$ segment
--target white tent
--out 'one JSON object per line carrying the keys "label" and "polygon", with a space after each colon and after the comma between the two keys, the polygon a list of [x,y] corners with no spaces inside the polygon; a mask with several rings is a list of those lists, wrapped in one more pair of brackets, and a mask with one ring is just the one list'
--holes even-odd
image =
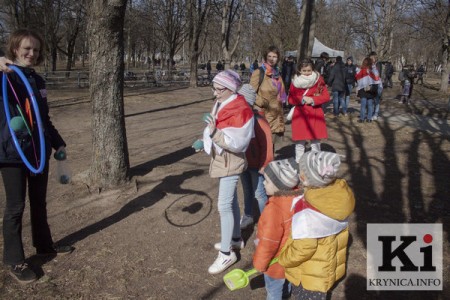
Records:
{"label": "white tent", "polygon": [[[326,52],[328,53],[330,58],[334,58],[338,56],[344,57],[344,51],[337,50],[327,47],[316,38],[314,38],[314,41],[311,58],[318,58],[322,52]],[[285,55],[286,56],[293,55],[291,56],[297,57],[298,51],[287,51],[286,50]]]}
{"label": "white tent", "polygon": [[320,57],[320,53],[325,52],[326,52],[329,54],[330,58],[334,58],[338,56],[344,57],[344,51],[343,51],[332,49],[326,46],[322,43],[316,38],[314,38],[314,42],[312,52],[312,56],[313,58]]}

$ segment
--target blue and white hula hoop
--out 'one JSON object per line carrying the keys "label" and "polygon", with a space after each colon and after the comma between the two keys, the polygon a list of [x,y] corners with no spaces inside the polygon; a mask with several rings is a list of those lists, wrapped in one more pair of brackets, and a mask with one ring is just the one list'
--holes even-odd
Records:
{"label": "blue and white hula hoop", "polygon": [[9,65],[8,67],[14,71],[20,77],[24,84],[30,97],[31,101],[33,107],[38,129],[40,146],[40,159],[38,168],[33,167],[23,152],[14,130],[10,127],[11,117],[9,107],[9,103],[7,89],[7,85],[8,79],[6,73],[3,73],[2,83],[3,97],[4,108],[8,126],[11,135],[16,149],[22,160],[28,169],[33,173],[37,174],[42,172],[44,168],[45,164],[45,157],[46,153],[45,148],[45,142],[42,122],[37,101],[32,88],[28,81],[28,80],[21,70],[15,66]]}

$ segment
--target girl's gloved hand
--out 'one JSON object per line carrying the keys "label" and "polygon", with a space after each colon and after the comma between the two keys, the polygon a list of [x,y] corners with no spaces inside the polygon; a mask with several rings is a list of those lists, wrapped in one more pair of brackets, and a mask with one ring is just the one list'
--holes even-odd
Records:
{"label": "girl's gloved hand", "polygon": [[213,134],[216,128],[216,121],[215,117],[213,117],[210,113],[209,115],[205,117],[205,121],[208,125],[210,134]]}
{"label": "girl's gloved hand", "polygon": [[204,145],[203,140],[199,139],[197,140],[192,144],[192,149],[193,147],[196,152],[198,152],[203,151],[204,149]]}
{"label": "girl's gloved hand", "polygon": [[202,117],[202,121],[207,122],[205,123],[209,123],[208,119],[209,120],[211,116],[211,114],[209,113],[204,113]]}

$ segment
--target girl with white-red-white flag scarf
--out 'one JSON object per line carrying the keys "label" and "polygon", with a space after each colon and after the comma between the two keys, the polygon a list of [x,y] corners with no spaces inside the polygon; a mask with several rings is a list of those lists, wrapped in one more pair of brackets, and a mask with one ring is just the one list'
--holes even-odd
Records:
{"label": "girl with white-red-white flag scarf", "polygon": [[[359,123],[363,123],[366,118],[368,123],[372,122],[373,111],[374,107],[374,99],[377,98],[379,85],[381,84],[381,80],[376,68],[372,68],[372,60],[370,57],[366,57],[361,64],[361,68],[357,70],[357,74],[354,76],[357,81],[357,95],[360,99],[361,102]],[[366,107],[367,109],[367,115],[366,112]]]}
{"label": "girl with white-red-white flag scarf", "polygon": [[241,84],[240,76],[232,70],[226,70],[216,75],[213,81],[213,90],[216,101],[210,114],[206,114],[204,118],[208,125],[205,129],[203,135],[204,151],[212,157],[209,170],[211,178],[219,178],[218,210],[220,215],[221,229],[221,242],[214,244],[215,249],[219,251],[218,257],[208,269],[209,274],[216,274],[220,273],[236,262],[237,258],[234,250],[244,248],[244,243],[241,237],[240,226],[240,211],[237,196],[237,185],[240,175],[247,167],[245,152],[254,134],[254,123],[253,112],[243,96],[236,93]]}

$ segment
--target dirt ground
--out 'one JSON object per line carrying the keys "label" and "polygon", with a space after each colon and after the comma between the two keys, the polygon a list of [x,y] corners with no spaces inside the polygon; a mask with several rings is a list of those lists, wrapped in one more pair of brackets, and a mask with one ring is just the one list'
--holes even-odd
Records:
{"label": "dirt ground", "polygon": [[[184,88],[164,92],[160,89],[126,92],[126,126],[130,157],[132,178],[129,185],[99,193],[88,186],[85,179],[91,160],[91,148],[90,103],[85,99],[78,99],[87,92],[50,91],[52,120],[67,142],[70,165],[74,176],[71,185],[59,185],[54,178],[55,161],[51,161],[51,170],[48,197],[49,221],[55,242],[72,244],[76,249],[72,254],[43,261],[34,256],[34,249],[31,244],[28,207],[24,217],[23,236],[26,254],[30,263],[41,277],[37,282],[24,286],[19,284],[10,277],[6,268],[0,268],[0,299],[265,299],[262,276],[254,277],[249,287],[231,293],[222,282],[222,274],[214,276],[208,274],[207,269],[217,255],[212,245],[221,239],[217,204],[218,182],[208,176],[209,157],[203,153],[195,153],[190,146],[201,133],[203,126],[201,115],[209,110],[212,104],[210,87],[195,89]],[[348,118],[327,118],[329,137],[324,143],[324,150],[331,146],[344,157],[340,173],[354,190],[357,202],[355,211],[350,220],[351,241],[349,248],[347,276],[333,288],[331,299],[450,299],[449,286],[449,235],[450,207],[448,196],[450,192],[450,142],[449,117],[445,110],[448,98],[429,88],[416,87],[411,108],[400,104],[396,98],[399,89],[397,84],[393,89],[386,89],[383,98],[381,119],[371,124],[357,124],[358,104],[352,97],[352,112]],[[444,230],[444,292],[366,292],[366,223],[400,223],[404,222],[423,223],[442,223]],[[240,260],[232,268],[250,269],[253,250],[254,229],[242,233],[248,244],[240,253]],[[294,155],[290,140],[290,125],[285,141],[277,147],[276,155],[280,158]],[[0,210],[1,214],[4,206],[4,193],[0,187]],[[4,243],[0,238],[0,251]]]}

